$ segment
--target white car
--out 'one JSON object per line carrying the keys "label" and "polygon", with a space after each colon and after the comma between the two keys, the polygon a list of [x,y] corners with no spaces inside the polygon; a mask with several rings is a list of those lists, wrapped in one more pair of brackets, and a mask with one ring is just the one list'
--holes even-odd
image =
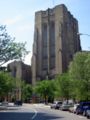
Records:
{"label": "white car", "polygon": [[72,105],[74,104],[62,104],[60,108],[60,110],[67,111],[69,111],[69,108],[74,106]]}
{"label": "white car", "polygon": [[80,104],[73,104],[75,105],[69,108],[69,112],[76,113],[76,110],[79,105]]}
{"label": "white car", "polygon": [[54,101],[53,105],[52,103],[50,107],[55,109],[59,109],[62,104],[62,101]]}

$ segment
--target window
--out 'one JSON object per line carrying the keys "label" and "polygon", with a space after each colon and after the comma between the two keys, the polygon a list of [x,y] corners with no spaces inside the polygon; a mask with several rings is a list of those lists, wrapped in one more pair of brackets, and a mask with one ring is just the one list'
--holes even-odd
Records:
{"label": "window", "polygon": [[50,23],[50,45],[55,45],[55,24],[52,20]]}
{"label": "window", "polygon": [[55,67],[55,57],[51,57],[50,62],[50,69],[56,68]]}
{"label": "window", "polygon": [[47,46],[47,24],[45,23],[43,23],[42,32],[42,46]]}
{"label": "window", "polygon": [[43,60],[42,65],[42,69],[45,70],[48,68],[48,59],[47,58],[45,59],[41,59]]}

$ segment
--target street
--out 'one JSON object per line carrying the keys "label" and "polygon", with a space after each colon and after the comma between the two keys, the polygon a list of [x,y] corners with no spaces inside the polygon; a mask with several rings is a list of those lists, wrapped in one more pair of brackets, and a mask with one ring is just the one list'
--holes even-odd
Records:
{"label": "street", "polygon": [[88,119],[84,117],[79,115],[75,115],[75,114],[63,111],[52,109],[50,109],[50,107],[46,105],[40,104],[24,104],[23,106],[17,107],[11,107],[7,109],[9,110],[6,110],[0,111],[0,120],[86,120]]}

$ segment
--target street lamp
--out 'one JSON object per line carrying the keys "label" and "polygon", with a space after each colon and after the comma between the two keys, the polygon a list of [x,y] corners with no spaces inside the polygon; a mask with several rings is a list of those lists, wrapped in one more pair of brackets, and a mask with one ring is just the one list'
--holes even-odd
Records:
{"label": "street lamp", "polygon": [[79,35],[85,35],[90,36],[89,34],[79,33],[76,34]]}
{"label": "street lamp", "polygon": [[83,35],[86,36],[90,37],[90,34],[81,33],[77,33],[77,34],[79,37]]}

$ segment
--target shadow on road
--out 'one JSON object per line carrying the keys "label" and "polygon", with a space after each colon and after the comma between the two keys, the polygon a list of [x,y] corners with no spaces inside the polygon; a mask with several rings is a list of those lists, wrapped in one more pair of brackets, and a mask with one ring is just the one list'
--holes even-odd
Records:
{"label": "shadow on road", "polygon": [[32,118],[34,114],[33,112],[0,112],[0,120],[59,120],[64,117],[59,117],[50,115],[45,113],[38,113],[37,116],[36,115],[34,119],[32,119]]}
{"label": "shadow on road", "polygon": [[0,112],[0,120],[31,120],[32,117],[34,113],[30,113],[22,112]]}
{"label": "shadow on road", "polygon": [[62,116],[50,115],[51,114],[42,113],[38,113],[35,119],[33,120],[59,120],[63,118]]}

